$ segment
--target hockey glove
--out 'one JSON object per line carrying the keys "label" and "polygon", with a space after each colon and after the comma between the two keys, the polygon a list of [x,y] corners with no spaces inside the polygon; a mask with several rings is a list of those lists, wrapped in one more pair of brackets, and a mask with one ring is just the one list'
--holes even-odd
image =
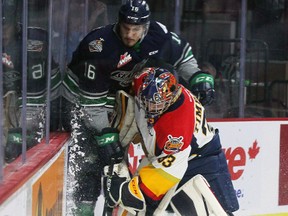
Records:
{"label": "hockey glove", "polygon": [[132,179],[129,181],[125,180],[125,178],[122,178],[116,175],[114,175],[111,179],[111,187],[107,197],[107,203],[109,207],[114,207],[118,205],[130,212],[134,215],[136,215],[136,212],[142,211],[146,209],[146,205],[144,197],[139,187],[139,177],[137,176]]}
{"label": "hockey glove", "polygon": [[107,128],[103,128],[102,131],[94,136],[97,142],[99,149],[99,154],[98,154],[104,165],[108,165],[120,163],[123,159],[124,155],[124,151],[119,140],[119,133],[117,129],[108,127]]}
{"label": "hockey glove", "polygon": [[21,154],[22,150],[22,129],[20,128],[16,128],[14,129],[9,129],[7,138],[7,142],[5,148],[5,161],[8,163],[12,162],[14,160]]}
{"label": "hockey glove", "polygon": [[194,94],[203,106],[208,105],[209,105],[214,101],[215,97],[214,83],[214,79],[212,75],[206,72],[200,71],[198,71],[190,78],[189,83],[189,87],[190,91]]}
{"label": "hockey glove", "polygon": [[[22,128],[13,128],[8,130],[7,141],[5,148],[5,160],[8,164],[9,163],[16,159],[22,152]],[[28,150],[29,149],[37,144],[37,140],[34,138],[35,136],[36,135],[29,131],[27,131],[27,137],[26,135],[27,140],[26,141]]]}

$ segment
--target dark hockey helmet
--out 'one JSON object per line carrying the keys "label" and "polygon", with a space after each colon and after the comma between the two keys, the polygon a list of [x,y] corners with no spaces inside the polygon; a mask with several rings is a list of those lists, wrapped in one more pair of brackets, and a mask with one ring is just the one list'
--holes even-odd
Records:
{"label": "dark hockey helmet", "polygon": [[124,4],[120,7],[118,21],[121,22],[138,25],[148,24],[150,20],[150,11],[149,6],[146,2],[145,0],[127,0],[125,4]]}
{"label": "dark hockey helmet", "polygon": [[178,99],[182,91],[182,89],[178,82],[176,78],[171,72],[166,69],[160,68],[146,68],[145,74],[147,73],[143,80],[143,82],[140,88],[138,97],[140,98],[142,107],[146,110],[146,116],[149,118],[154,118],[159,116],[166,111],[169,107],[171,105]]}

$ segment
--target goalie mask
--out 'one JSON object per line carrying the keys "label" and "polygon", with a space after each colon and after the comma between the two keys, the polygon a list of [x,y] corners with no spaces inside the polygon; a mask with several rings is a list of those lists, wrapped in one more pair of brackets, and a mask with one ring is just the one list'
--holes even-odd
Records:
{"label": "goalie mask", "polygon": [[144,109],[146,113],[146,118],[155,118],[159,116],[163,113],[177,100],[180,95],[182,91],[181,87],[178,83],[175,77],[172,73],[165,69],[159,68],[147,68],[144,73],[147,73],[143,80],[142,84],[139,91],[139,97],[141,101],[141,104]]}

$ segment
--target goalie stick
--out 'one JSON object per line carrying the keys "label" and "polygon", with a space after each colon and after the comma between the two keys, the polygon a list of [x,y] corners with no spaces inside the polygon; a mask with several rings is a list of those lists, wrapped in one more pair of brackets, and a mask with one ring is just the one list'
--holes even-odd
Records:
{"label": "goalie stick", "polygon": [[[108,173],[106,179],[107,177],[106,183],[107,181],[106,188],[107,192],[109,193],[111,188],[111,183],[113,175],[114,166],[115,162],[114,158],[111,158],[111,164],[109,166]],[[105,198],[103,213],[102,215],[105,216],[107,215],[107,202]],[[102,177],[101,180],[101,186],[103,190],[104,187],[104,183],[103,178],[105,177]]]}

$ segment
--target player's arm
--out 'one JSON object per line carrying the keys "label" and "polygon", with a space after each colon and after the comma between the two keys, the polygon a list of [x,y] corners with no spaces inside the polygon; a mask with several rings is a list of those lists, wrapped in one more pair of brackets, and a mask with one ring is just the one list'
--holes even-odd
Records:
{"label": "player's arm", "polygon": [[192,51],[192,48],[190,44],[182,38],[181,38],[175,33],[171,32],[171,50],[173,50],[172,57],[174,64],[179,76],[180,83],[189,89],[192,93],[196,95],[199,101],[204,105],[208,105],[212,103],[214,99],[215,95],[214,86],[214,79],[212,75],[207,72],[202,71],[199,67],[196,59]]}

